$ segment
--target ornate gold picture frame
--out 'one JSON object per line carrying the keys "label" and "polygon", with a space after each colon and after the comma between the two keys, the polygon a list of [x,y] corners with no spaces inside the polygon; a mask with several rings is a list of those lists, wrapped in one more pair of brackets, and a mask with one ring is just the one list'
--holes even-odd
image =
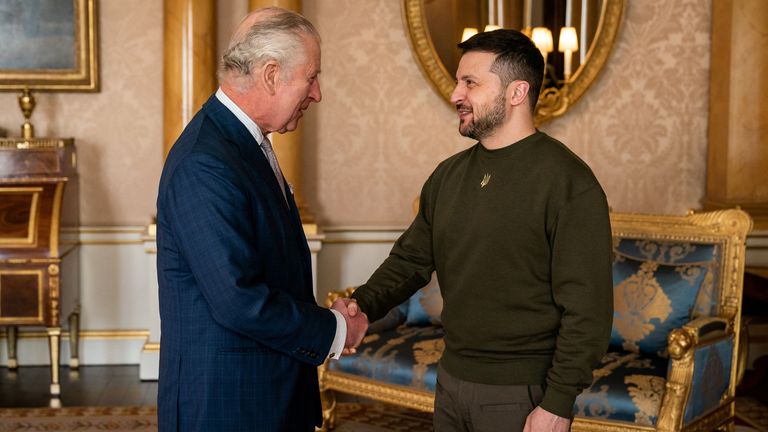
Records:
{"label": "ornate gold picture frame", "polygon": [[96,0],[0,0],[0,38],[3,42],[3,48],[0,53],[0,90],[18,90],[26,88],[47,91],[77,91],[94,92],[99,90],[98,73]]}

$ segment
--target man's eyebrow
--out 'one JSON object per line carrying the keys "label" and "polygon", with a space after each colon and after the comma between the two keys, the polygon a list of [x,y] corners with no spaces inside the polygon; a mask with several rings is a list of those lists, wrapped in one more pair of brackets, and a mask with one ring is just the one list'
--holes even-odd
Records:
{"label": "man's eyebrow", "polygon": [[463,75],[459,78],[457,78],[457,81],[461,81],[469,79],[476,79],[478,78],[474,75],[470,74],[465,74],[467,75]]}

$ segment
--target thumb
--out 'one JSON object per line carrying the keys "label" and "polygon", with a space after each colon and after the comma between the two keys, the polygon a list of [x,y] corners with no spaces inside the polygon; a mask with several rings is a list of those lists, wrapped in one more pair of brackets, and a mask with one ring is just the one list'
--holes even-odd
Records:
{"label": "thumb", "polygon": [[347,311],[350,317],[354,317],[357,316],[360,311],[359,305],[357,304],[355,300],[351,300],[347,305]]}

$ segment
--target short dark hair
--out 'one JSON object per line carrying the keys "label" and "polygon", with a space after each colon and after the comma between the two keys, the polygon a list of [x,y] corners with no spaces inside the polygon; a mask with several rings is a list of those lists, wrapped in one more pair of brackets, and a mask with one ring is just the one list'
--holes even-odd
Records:
{"label": "short dark hair", "polygon": [[530,86],[528,94],[532,113],[535,109],[543,80],[544,68],[544,60],[541,53],[529,37],[519,31],[510,29],[501,29],[493,31],[480,33],[457,45],[464,53],[478,51],[493,53],[497,55],[490,70],[500,77],[502,88],[506,89],[513,80],[522,80],[528,82]]}

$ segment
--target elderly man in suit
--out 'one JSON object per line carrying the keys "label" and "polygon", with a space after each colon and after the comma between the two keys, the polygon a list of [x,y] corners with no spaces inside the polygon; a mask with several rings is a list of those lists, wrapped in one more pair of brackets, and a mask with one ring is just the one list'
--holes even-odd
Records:
{"label": "elderly man in suit", "polygon": [[352,351],[362,338],[368,321],[364,316],[349,317],[344,307],[339,311],[320,308],[313,297],[310,255],[292,193],[282,174],[267,134],[294,130],[305,109],[321,100],[319,34],[310,22],[296,13],[269,7],[250,14],[239,25],[222,60],[219,74],[220,86],[184,130],[167,157],[160,183],[158,199],[158,275],[162,333],[158,401],[158,416],[160,431],[311,431],[322,422],[316,368],[327,358],[336,358],[344,351]]}

